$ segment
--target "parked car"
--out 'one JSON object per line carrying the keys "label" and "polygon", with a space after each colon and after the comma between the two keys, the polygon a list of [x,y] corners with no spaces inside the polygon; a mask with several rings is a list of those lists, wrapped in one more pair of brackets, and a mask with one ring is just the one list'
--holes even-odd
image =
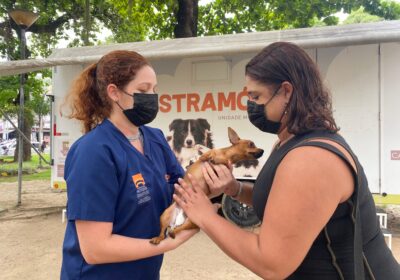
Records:
{"label": "parked car", "polygon": [[0,143],[0,155],[5,156],[15,155],[14,154],[14,153],[16,146],[16,139],[11,139],[9,140],[4,140],[4,141]]}

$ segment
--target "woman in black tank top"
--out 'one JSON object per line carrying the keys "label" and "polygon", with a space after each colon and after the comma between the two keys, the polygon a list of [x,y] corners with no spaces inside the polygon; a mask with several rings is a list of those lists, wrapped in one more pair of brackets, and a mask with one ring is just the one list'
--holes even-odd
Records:
{"label": "woman in black tank top", "polygon": [[279,42],[267,46],[246,65],[246,85],[248,93],[248,115],[251,123],[264,132],[277,134],[279,139],[253,186],[237,184],[227,166],[211,166],[206,164],[204,174],[207,182],[215,192],[222,191],[247,204],[252,204],[262,223],[258,234],[245,231],[231,224],[215,214],[208,199],[197,190],[197,183],[192,180],[193,190],[182,181],[177,190],[180,195],[174,197],[192,221],[196,223],[222,250],[235,260],[265,279],[374,279],[391,280],[400,279],[400,267],[385,242],[377,221],[375,207],[364,172],[358,160],[346,142],[339,134],[332,112],[330,95],[323,84],[316,65],[304,50],[291,43]]}

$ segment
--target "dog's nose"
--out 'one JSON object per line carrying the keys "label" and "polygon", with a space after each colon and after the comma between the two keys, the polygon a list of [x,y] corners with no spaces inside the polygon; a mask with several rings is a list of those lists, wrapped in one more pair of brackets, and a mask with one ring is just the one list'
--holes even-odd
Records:
{"label": "dog's nose", "polygon": [[263,154],[264,150],[260,149],[260,151],[259,151],[255,154],[255,158],[260,158]]}
{"label": "dog's nose", "polygon": [[193,143],[193,141],[189,139],[190,140],[186,140],[186,144],[188,145],[192,145]]}

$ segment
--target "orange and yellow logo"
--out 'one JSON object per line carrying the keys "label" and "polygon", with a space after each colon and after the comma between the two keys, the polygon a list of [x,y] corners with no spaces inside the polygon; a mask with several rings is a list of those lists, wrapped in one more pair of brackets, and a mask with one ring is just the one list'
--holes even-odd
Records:
{"label": "orange and yellow logo", "polygon": [[134,183],[136,188],[138,189],[140,187],[145,186],[145,182],[143,177],[141,173],[139,173],[134,175],[133,174],[132,179]]}

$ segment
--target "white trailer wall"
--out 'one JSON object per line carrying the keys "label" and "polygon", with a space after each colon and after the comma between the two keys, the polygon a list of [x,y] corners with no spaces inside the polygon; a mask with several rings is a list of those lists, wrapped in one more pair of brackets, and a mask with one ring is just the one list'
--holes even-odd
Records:
{"label": "white trailer wall", "polygon": [[[387,43],[341,47],[311,49],[307,51],[318,64],[325,80],[332,93],[333,99],[334,114],[342,133],[352,147],[363,165],[368,178],[371,192],[386,192],[392,194],[400,194],[398,184],[400,177],[399,160],[389,159],[392,151],[400,150],[399,110],[400,98],[398,92],[400,88],[399,80],[400,50],[399,44],[391,44]],[[232,126],[242,138],[250,138],[268,154],[277,137],[260,132],[249,123],[245,109],[240,105],[246,105],[246,97],[242,94],[244,83],[244,66],[255,53],[233,55],[151,60],[158,75],[160,101],[160,113],[151,125],[162,129],[166,135],[170,134],[169,125],[174,118],[189,119],[205,118],[210,122],[215,147],[228,146],[227,127]],[[65,158],[64,152],[81,134],[77,123],[60,116],[58,108],[62,101],[72,79],[82,70],[84,66],[61,66],[54,73],[53,88],[56,99],[54,106],[56,118],[57,130],[61,135],[55,136],[56,144],[54,151],[55,169],[59,172],[53,172],[53,183],[63,188],[62,169]],[[219,99],[222,95],[225,99],[233,95],[235,100],[224,107]],[[188,110],[187,102],[189,95],[193,98]],[[379,111],[382,110],[382,124],[379,120]],[[192,104],[195,99],[197,107]],[[261,162],[267,159],[264,155]],[[380,177],[383,182],[380,188]]]}
{"label": "white trailer wall", "polygon": [[80,124],[75,120],[69,119],[62,115],[61,107],[65,101],[65,97],[70,87],[71,83],[80,72],[84,69],[83,65],[68,65],[66,66],[61,66],[53,67],[53,84],[52,89],[54,96],[54,101],[52,105],[52,129],[53,127],[52,139],[53,147],[51,156],[54,161],[51,177],[51,183],[54,189],[65,189],[64,172],[64,165],[67,153],[72,143],[82,135]]}
{"label": "white trailer wall", "polygon": [[382,93],[381,102],[381,118],[382,122],[381,129],[381,151],[382,175],[381,179],[382,185],[382,192],[385,192],[389,194],[400,194],[400,68],[400,43],[386,43],[381,45],[381,89]]}
{"label": "white trailer wall", "polygon": [[324,48],[318,49],[317,60],[321,71],[326,81],[327,86],[331,90],[334,110],[334,116],[340,128],[340,132],[346,139],[356,154],[364,168],[369,184],[371,191],[378,193],[380,190],[379,177],[380,179],[379,134],[379,44],[369,45],[328,48]]}

